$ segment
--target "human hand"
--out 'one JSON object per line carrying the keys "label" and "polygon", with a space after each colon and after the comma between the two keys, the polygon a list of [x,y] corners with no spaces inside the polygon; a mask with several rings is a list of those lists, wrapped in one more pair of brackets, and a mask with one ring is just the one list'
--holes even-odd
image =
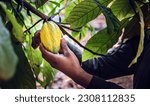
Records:
{"label": "human hand", "polygon": [[76,82],[80,84],[85,87],[88,85],[92,78],[92,76],[84,71],[81,67],[77,58],[74,53],[70,50],[65,40],[63,38],[61,41],[61,53],[63,54],[54,54],[48,51],[44,48],[42,44],[40,44],[40,49],[42,53],[43,58],[48,62],[52,65],[51,66],[59,70],[71,78]]}
{"label": "human hand", "polygon": [[40,45],[40,49],[42,53],[43,58],[51,64],[51,66],[65,73],[66,74],[67,74],[71,71],[75,71],[74,69],[78,70],[78,69],[82,68],[81,67],[78,60],[74,54],[68,47],[68,46],[65,40],[63,38],[61,41],[61,50],[62,54],[54,54],[48,51],[44,48],[42,44]]}

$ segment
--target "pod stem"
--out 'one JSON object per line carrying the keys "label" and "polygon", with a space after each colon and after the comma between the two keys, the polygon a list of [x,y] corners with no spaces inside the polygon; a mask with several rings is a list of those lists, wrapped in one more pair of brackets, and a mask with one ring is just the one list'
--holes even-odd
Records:
{"label": "pod stem", "polygon": [[[56,17],[54,16],[60,13],[58,13],[57,13],[53,15],[50,17],[44,14],[31,5],[31,4],[24,0],[22,0],[22,2],[19,1],[21,0],[15,0],[17,3],[21,5],[23,1],[24,6],[23,7],[28,10],[30,11],[41,18],[41,19],[36,22],[35,24],[25,31],[26,32],[30,30],[36,25],[43,20],[46,21],[44,20],[49,21],[54,21],[59,27],[63,33],[64,34],[65,34],[71,39],[75,42],[81,47],[86,50],[95,55],[101,56],[105,56],[102,54],[100,54],[95,52],[88,48],[84,46],[79,42],[75,39],[66,31],[65,30],[64,28],[68,28],[67,29],[69,28],[63,25],[61,25],[53,20],[51,19],[54,17]],[[64,6],[62,9],[61,8],[59,12],[61,11],[61,10],[65,8]],[[70,28],[70,30],[74,30],[72,29]],[[75,31],[77,31],[76,29]]]}

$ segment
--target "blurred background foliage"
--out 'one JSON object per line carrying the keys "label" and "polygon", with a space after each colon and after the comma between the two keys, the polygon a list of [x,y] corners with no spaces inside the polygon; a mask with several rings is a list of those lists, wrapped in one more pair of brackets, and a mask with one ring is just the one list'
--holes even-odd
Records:
{"label": "blurred background foliage", "polygon": [[[35,9],[37,13],[40,12],[54,21],[61,25],[65,26],[67,30],[76,41],[80,42],[90,33],[91,36],[89,41],[84,45],[95,53],[92,53],[87,50],[83,49],[82,61],[85,61],[92,58],[100,56],[102,54],[106,54],[108,50],[116,43],[120,35],[123,33],[122,30],[125,29],[124,33],[127,35],[123,38],[127,38],[126,36],[132,37],[136,34],[141,34],[139,26],[133,27],[137,24],[142,20],[137,20],[139,11],[137,8],[136,3],[141,9],[144,13],[144,22],[148,23],[150,18],[149,14],[150,6],[149,8],[150,2],[149,0],[0,0],[0,27],[1,25],[0,34],[0,87],[3,88],[28,88],[33,89],[37,88],[36,83],[39,83],[43,88],[47,88],[47,86],[52,84],[54,78],[57,72],[57,70],[51,67],[42,57],[39,49],[34,50],[31,45],[32,45],[32,38],[37,30],[40,30],[43,24],[44,20],[28,8],[30,6],[26,6],[24,2],[28,3],[31,7]],[[101,15],[105,16],[106,23],[107,25],[102,29],[96,29],[90,22],[95,19]],[[136,27],[138,31],[135,33],[133,31]],[[34,25],[35,27],[29,28]],[[33,24],[38,23],[35,25]]]}

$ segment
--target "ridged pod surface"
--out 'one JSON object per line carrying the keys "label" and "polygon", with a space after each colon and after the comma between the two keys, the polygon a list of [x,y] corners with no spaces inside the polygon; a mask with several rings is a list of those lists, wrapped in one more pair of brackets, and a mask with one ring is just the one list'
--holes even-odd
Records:
{"label": "ridged pod surface", "polygon": [[60,29],[57,25],[58,24],[53,23],[55,22],[49,21],[51,22],[45,22],[40,32],[40,37],[41,41],[45,48],[51,52],[56,54],[56,52],[57,54],[60,48],[60,42],[62,37],[62,33]]}

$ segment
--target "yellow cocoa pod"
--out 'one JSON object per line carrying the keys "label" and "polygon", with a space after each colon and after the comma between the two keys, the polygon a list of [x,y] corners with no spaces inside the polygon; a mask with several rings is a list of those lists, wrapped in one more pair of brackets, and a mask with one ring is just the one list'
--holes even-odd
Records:
{"label": "yellow cocoa pod", "polygon": [[58,24],[53,23],[55,22],[49,21],[51,22],[45,22],[40,32],[40,38],[42,43],[46,49],[53,53],[58,53],[58,52],[60,48],[60,42],[62,37],[62,33],[60,29],[57,25]]}

